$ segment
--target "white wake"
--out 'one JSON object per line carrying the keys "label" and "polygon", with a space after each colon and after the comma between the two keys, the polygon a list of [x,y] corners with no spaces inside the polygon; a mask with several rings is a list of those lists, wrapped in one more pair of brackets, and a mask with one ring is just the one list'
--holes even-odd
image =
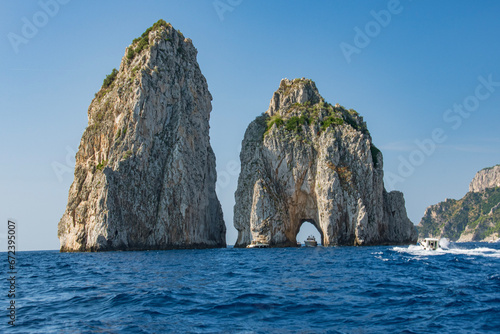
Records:
{"label": "white wake", "polygon": [[448,254],[460,255],[469,256],[480,256],[487,257],[500,258],[500,250],[486,247],[481,247],[470,249],[462,248],[454,244],[450,246],[449,243],[445,245],[440,243],[440,246],[443,247],[436,250],[425,250],[422,246],[418,245],[411,245],[407,247],[395,247],[391,250],[401,253],[405,253],[416,256],[436,256]]}

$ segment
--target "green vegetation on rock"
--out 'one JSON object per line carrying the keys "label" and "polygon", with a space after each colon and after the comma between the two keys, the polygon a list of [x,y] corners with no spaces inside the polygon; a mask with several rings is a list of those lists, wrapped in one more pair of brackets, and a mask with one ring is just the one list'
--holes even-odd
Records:
{"label": "green vegetation on rock", "polygon": [[152,31],[156,31],[162,27],[166,28],[170,26],[167,22],[161,19],[152,25],[154,26],[147,29],[141,36],[137,38],[132,41],[132,46],[128,48],[127,55],[127,59],[131,60],[138,54],[143,50],[149,46],[149,33]]}
{"label": "green vegetation on rock", "polygon": [[288,131],[302,132],[302,127],[303,125],[307,125],[310,123],[309,118],[304,114],[299,115],[301,116],[293,116],[291,117],[286,121],[285,128]]}
{"label": "green vegetation on rock", "polygon": [[360,128],[356,121],[351,117],[350,116],[352,115],[347,115],[345,118],[346,123],[350,125],[350,126],[356,130],[360,130]]}
{"label": "green vegetation on rock", "polygon": [[105,112],[101,110],[100,110],[96,112],[95,117],[96,118],[94,118],[97,124],[101,123],[104,120]]}
{"label": "green vegetation on rock", "polygon": [[447,200],[431,207],[427,210],[418,227],[420,238],[431,236],[448,238],[454,241],[458,240],[465,231],[473,235],[472,240],[479,241],[494,233],[500,233],[500,187],[495,188],[489,188],[482,192],[469,192],[461,200]]}
{"label": "green vegetation on rock", "polygon": [[330,115],[323,119],[323,120],[321,123],[321,131],[324,131],[329,127],[333,125],[342,125],[344,124],[344,120],[341,118],[334,115]]}
{"label": "green vegetation on rock", "polygon": [[[323,99],[317,90],[314,82],[309,79],[301,78],[292,80],[282,80],[279,89],[276,91],[271,104],[270,111],[273,115],[264,114],[265,125],[263,133],[263,138],[269,135],[285,136],[282,139],[290,140],[305,143],[315,143],[314,137],[319,136],[332,129],[348,126],[356,131],[369,135],[366,125],[361,116],[353,109],[348,110],[338,104],[334,106]],[[335,129],[331,134],[335,135]],[[305,101],[301,103],[297,101]],[[375,155],[374,160],[377,159]]]}
{"label": "green vegetation on rock", "polygon": [[284,115],[277,114],[267,118],[266,122],[267,124],[266,130],[264,135],[268,134],[274,124],[278,129],[283,125],[286,131],[298,133],[302,132],[303,126],[313,126],[320,125],[317,129],[318,133],[324,132],[330,127],[341,126],[346,123],[356,130],[368,134],[365,124],[361,121],[360,126],[356,120],[358,118],[357,113],[353,110],[348,111],[341,107],[336,108],[329,104],[321,101],[313,105],[308,101],[302,104],[296,102],[288,109]]}
{"label": "green vegetation on rock", "polygon": [[105,161],[101,161],[96,167],[97,170],[102,171],[104,169],[108,162],[107,160],[103,160]]}
{"label": "green vegetation on rock", "polygon": [[278,115],[274,115],[272,116],[267,118],[266,123],[266,130],[265,134],[267,134],[273,126],[275,123],[277,127],[278,127],[282,126],[284,123],[283,119]]}
{"label": "green vegetation on rock", "polygon": [[115,80],[117,76],[118,72],[119,71],[115,68],[113,68],[112,72],[108,75],[106,77],[103,82],[102,88],[106,88],[105,89],[111,86],[111,85]]}
{"label": "green vegetation on rock", "polygon": [[488,167],[483,169],[481,169],[485,171],[490,170],[496,167],[500,166],[500,164],[497,164],[499,165]]}

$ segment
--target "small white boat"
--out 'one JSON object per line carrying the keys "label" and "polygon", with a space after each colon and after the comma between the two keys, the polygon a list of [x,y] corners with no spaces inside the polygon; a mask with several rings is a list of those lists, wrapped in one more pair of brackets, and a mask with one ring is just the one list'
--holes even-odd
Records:
{"label": "small white boat", "polygon": [[314,236],[309,236],[304,242],[305,246],[308,247],[316,247],[318,245],[317,241],[316,241]]}
{"label": "small white boat", "polygon": [[255,240],[250,241],[252,242],[245,248],[268,248],[269,246],[269,244],[266,237],[261,235],[258,235]]}
{"label": "small white boat", "polygon": [[436,250],[440,248],[439,243],[440,240],[436,238],[425,238],[419,242],[422,247],[426,250]]}
{"label": "small white boat", "polygon": [[269,246],[270,245],[266,243],[262,243],[257,241],[252,241],[252,243],[245,248],[268,248]]}

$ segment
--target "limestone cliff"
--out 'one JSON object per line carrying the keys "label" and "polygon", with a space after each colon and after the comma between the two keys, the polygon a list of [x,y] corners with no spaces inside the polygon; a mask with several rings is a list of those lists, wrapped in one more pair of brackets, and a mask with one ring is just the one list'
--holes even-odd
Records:
{"label": "limestone cliff", "polygon": [[483,169],[477,173],[471,182],[469,186],[469,192],[480,192],[490,188],[500,187],[500,165],[496,165],[496,166]]}
{"label": "limestone cliff", "polygon": [[268,110],[251,123],[246,131],[242,144],[241,159],[241,173],[239,177],[234,210],[234,225],[238,231],[237,247],[243,247],[259,238],[264,238],[273,246],[296,246],[296,236],[303,222],[308,221],[315,225],[321,234],[322,244],[326,246],[347,245],[402,244],[416,242],[416,229],[407,217],[403,196],[400,192],[386,192],[383,183],[383,165],[381,152],[373,145],[371,137],[362,118],[353,110],[347,110],[339,105],[333,106],[324,101],[313,82],[307,79],[296,79],[292,81],[284,79],[273,96]]}
{"label": "limestone cliff", "polygon": [[496,166],[479,171],[474,178],[470,185],[470,191],[460,200],[449,199],[427,208],[424,215],[418,227],[419,233],[419,237],[446,237],[453,241],[463,242],[476,241],[487,241],[499,239],[500,229],[500,166]]}
{"label": "limestone cliff", "polygon": [[211,110],[211,95],[196,60],[197,52],[191,41],[161,19],[127,48],[118,71],[114,70],[106,79],[88,109],[88,126],[83,135],[76,158],[75,175],[70,191],[66,210],[59,223],[58,232],[62,251],[142,250],[151,249],[225,247],[225,229],[221,207],[215,192],[216,172],[214,155],[209,142],[209,118]]}

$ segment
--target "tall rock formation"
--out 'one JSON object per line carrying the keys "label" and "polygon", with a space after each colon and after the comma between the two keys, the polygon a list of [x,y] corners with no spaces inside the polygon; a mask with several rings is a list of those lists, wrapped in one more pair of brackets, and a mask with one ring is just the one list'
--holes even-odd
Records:
{"label": "tall rock formation", "polygon": [[161,19],[127,48],[118,71],[114,70],[106,79],[88,109],[89,124],[82,137],[76,160],[74,181],[70,189],[67,207],[57,229],[62,251],[90,251],[225,247],[225,228],[221,207],[215,192],[216,175],[215,158],[209,142],[209,118],[211,110],[211,96],[196,59],[197,51],[191,41]]}
{"label": "tall rock formation", "polygon": [[500,234],[500,165],[484,169],[478,172],[470,184],[468,193],[461,200],[448,199],[435,205],[429,206],[426,210],[423,218],[418,226],[419,237],[423,238],[428,237],[446,237],[453,241],[463,242],[478,241],[489,241],[498,239]]}
{"label": "tall rock formation", "polygon": [[320,231],[322,244],[326,246],[342,245],[408,244],[416,242],[417,233],[414,226],[407,217],[403,196],[400,192],[386,192],[383,183],[383,169],[382,154],[372,143],[371,137],[362,118],[353,110],[347,110],[339,105],[333,106],[324,101],[313,82],[307,79],[296,79],[292,81],[284,79],[273,96],[268,110],[251,123],[245,133],[240,156],[242,169],[239,177],[234,210],[234,225],[239,232],[236,247],[244,247],[254,240],[265,239],[273,246],[296,246],[296,237],[302,223],[309,221]]}

